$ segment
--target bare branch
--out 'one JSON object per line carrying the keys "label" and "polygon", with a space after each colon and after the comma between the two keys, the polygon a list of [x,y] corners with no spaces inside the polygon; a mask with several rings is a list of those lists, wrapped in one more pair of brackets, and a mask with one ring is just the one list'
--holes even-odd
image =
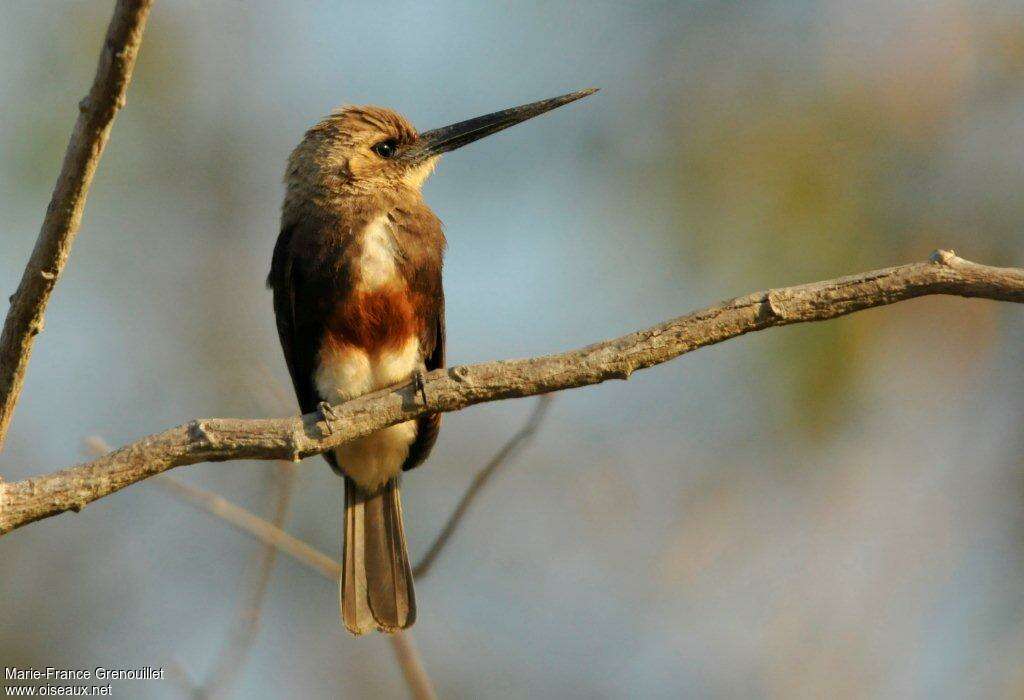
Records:
{"label": "bare branch", "polygon": [[43,330],[45,310],[51,294],[65,266],[75,237],[79,229],[88,192],[116,115],[125,104],[125,100],[152,0],[118,0],[106,34],[93,84],[89,93],[79,104],[80,112],[66,150],[62,167],[36,243],[17,290],[10,298],[10,306],[0,338],[0,450],[3,445],[22,386],[36,335]]}
{"label": "bare branch", "polygon": [[539,398],[527,422],[495,455],[476,475],[442,529],[426,553],[413,569],[414,578],[419,579],[428,573],[441,552],[457,529],[477,494],[481,491],[498,468],[517,452],[527,445],[538,430],[544,419],[554,396],[547,393]]}
{"label": "bare branch", "polygon": [[[259,539],[275,551],[280,550],[297,561],[329,578],[337,579],[340,575],[340,564],[285,532],[280,521],[269,522],[236,505],[216,494],[194,486],[165,474],[156,479],[156,483],[180,498],[199,507]],[[424,556],[413,568],[414,577],[419,580],[428,574],[434,563],[457,529],[476,496],[481,492],[495,472],[513,456],[527,445],[539,429],[554,398],[552,395],[543,395],[538,400],[526,423],[502,447],[476,475]],[[109,451],[101,439],[93,437],[85,441],[91,450]]]}
{"label": "bare branch", "polygon": [[686,353],[754,331],[801,322],[820,321],[921,296],[943,294],[1024,303],[1024,269],[983,266],[957,257],[952,252],[938,251],[929,262],[910,264],[817,283],[764,291],[724,302],[638,332],[557,355],[451,367],[426,374],[425,388],[430,404],[425,406],[411,383],[369,394],[336,406],[329,421],[317,414],[281,419],[201,419],[139,440],[92,461],[56,473],[2,485],[0,493],[0,534],[37,520],[69,510],[77,511],[92,501],[174,467],[208,461],[239,459],[300,459],[331,449],[342,443],[427,413],[455,411],[483,402],[541,394],[629,377],[634,371],[660,364]]}

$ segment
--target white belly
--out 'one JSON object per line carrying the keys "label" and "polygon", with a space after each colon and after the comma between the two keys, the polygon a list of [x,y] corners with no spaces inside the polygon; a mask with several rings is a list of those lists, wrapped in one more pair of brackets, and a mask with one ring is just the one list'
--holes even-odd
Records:
{"label": "white belly", "polygon": [[[403,346],[394,350],[383,350],[372,355],[360,349],[349,346],[339,349],[324,348],[314,380],[319,396],[331,403],[337,403],[408,380],[416,370],[421,369],[418,339],[410,338]],[[399,473],[416,435],[416,421],[408,421],[384,429],[341,445],[334,452],[340,468],[362,488],[373,492]]]}

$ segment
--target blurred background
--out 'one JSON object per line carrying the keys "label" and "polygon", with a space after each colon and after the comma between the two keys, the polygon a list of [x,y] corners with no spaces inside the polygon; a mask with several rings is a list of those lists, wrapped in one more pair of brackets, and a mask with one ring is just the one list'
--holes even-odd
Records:
{"label": "blurred background", "polygon": [[[552,2],[267,2],[160,0],[152,14],[126,109],[116,121],[66,274],[55,292],[0,465],[8,481],[48,472],[85,459],[82,439],[97,434],[115,446],[195,417],[285,415],[295,411],[264,282],[277,229],[285,158],[309,125],[343,102],[395,107],[423,129],[592,85],[600,94],[451,154],[425,187],[425,198],[446,224],[449,360],[452,364],[557,352],[637,329],[735,295],[925,259],[938,246],[993,265],[1024,265],[1024,3],[998,1]],[[1024,697],[1024,375],[1024,309],[1008,304],[934,296],[833,321],[756,333],[608,384],[559,394],[534,443],[496,476],[417,593],[421,612],[413,634],[441,697]],[[33,524],[0,540],[0,659],[6,667],[172,666],[201,680],[211,671],[253,583],[259,544],[144,482],[72,514]],[[32,248],[82,96],[88,88],[113,3],[11,0],[0,23],[0,287],[12,293]],[[336,586],[285,558],[273,572],[259,636],[231,693],[236,697],[402,697],[406,687],[383,638],[349,638],[337,620]],[[476,472],[530,413],[534,399],[484,405],[449,415],[431,460],[404,481],[411,558],[419,558]],[[297,471],[290,532],[336,557],[340,541],[341,484],[320,459],[309,459]],[[274,464],[231,462],[176,470],[178,476],[268,516],[274,503]],[[179,698],[183,690],[173,681],[115,682],[115,696]]]}

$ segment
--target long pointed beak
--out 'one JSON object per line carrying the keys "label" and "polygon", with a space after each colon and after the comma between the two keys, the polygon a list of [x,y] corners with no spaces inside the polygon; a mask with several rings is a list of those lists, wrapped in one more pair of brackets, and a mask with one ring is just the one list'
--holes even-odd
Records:
{"label": "long pointed beak", "polygon": [[421,161],[461,147],[479,139],[510,127],[559,107],[598,92],[596,87],[560,96],[503,110],[422,133],[417,141],[407,153],[406,157],[415,161]]}

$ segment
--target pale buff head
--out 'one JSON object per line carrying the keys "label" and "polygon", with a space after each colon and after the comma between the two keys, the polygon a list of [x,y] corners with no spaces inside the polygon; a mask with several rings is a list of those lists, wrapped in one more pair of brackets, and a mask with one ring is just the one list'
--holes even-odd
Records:
{"label": "pale buff head", "polygon": [[389,109],[373,106],[347,106],[337,110],[307,131],[302,141],[291,154],[286,175],[289,190],[300,190],[302,196],[325,197],[396,192],[404,189],[418,191],[433,169],[439,156],[411,157],[419,136],[418,132],[404,117]]}

